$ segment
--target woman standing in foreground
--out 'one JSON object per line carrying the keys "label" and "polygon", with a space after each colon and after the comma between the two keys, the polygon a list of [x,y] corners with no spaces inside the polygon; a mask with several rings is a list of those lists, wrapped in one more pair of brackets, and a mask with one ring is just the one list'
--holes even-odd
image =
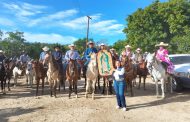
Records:
{"label": "woman standing in foreground", "polygon": [[116,95],[117,100],[117,104],[116,108],[118,109],[122,108],[123,111],[127,111],[126,104],[125,96],[124,94],[126,86],[126,83],[124,78],[125,72],[125,70],[122,66],[121,68],[121,63],[120,61],[116,61],[116,68],[113,74],[114,80],[114,87]]}

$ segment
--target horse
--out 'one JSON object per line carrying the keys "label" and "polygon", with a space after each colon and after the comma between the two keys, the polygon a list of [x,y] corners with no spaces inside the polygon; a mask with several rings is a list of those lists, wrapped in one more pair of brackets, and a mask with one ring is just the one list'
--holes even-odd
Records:
{"label": "horse", "polygon": [[137,74],[136,70],[133,64],[132,65],[132,61],[128,58],[130,57],[121,57],[122,66],[124,66],[125,70],[125,80],[127,83],[126,89],[127,91],[127,86],[131,87],[130,88],[131,97],[134,96],[133,89],[133,80],[136,78]]}
{"label": "horse", "polygon": [[44,88],[44,82],[46,75],[47,77],[47,71],[45,67],[44,69],[43,63],[37,60],[35,60],[31,62],[32,64],[32,68],[34,69],[36,84],[37,82],[36,91],[36,97],[38,95],[38,91],[40,82],[40,78],[42,82],[42,94],[43,96]]}
{"label": "horse", "polygon": [[10,88],[10,81],[13,74],[13,68],[15,67],[16,63],[16,62],[15,58],[6,58],[4,61],[5,70],[6,74],[6,82],[8,79],[8,86],[7,84],[8,90],[8,91],[12,90]]}
{"label": "horse", "polygon": [[78,77],[78,73],[77,64],[76,60],[70,59],[67,65],[66,72],[66,77],[69,82],[69,99],[71,96],[72,90],[72,86],[76,95],[76,98],[78,98],[77,91],[77,87]]}
{"label": "horse", "polygon": [[147,64],[147,62],[143,60],[143,61],[137,64],[137,74],[139,77],[139,84],[138,89],[140,89],[141,82],[141,78],[143,78],[143,83],[144,89],[145,91],[145,84],[148,73],[148,70],[146,66]]}
{"label": "horse", "polygon": [[[56,95],[56,90],[58,85],[59,87],[60,88],[60,82],[62,82],[63,78],[61,73],[61,69],[59,65],[56,61],[51,53],[51,52],[45,55],[44,65],[47,61],[48,65],[48,70],[47,72],[48,80],[50,84],[50,95],[52,98],[54,92],[54,97],[58,97]],[[59,88],[59,92],[60,90]]]}
{"label": "horse", "polygon": [[88,97],[88,93],[90,93],[90,89],[92,94],[92,99],[94,99],[94,95],[96,84],[96,83],[98,76],[98,71],[97,58],[95,53],[93,53],[92,55],[91,53],[91,58],[87,68],[86,76],[87,80],[86,91],[85,95],[86,99]]}
{"label": "horse", "polygon": [[170,83],[170,87],[171,93],[173,92],[172,85],[172,78],[167,72],[163,65],[162,66],[161,62],[156,59],[155,54],[156,53],[151,54],[149,53],[146,58],[147,63],[147,67],[149,72],[152,76],[156,86],[156,93],[157,97],[159,96],[158,85],[158,81],[162,81],[161,82],[162,98],[165,98],[165,88],[166,80],[167,82],[169,78]]}
{"label": "horse", "polygon": [[25,74],[26,72],[26,78],[27,86],[29,86],[29,84],[31,88],[33,84],[33,79],[34,73],[33,72],[32,61],[28,61],[30,62],[27,62],[26,69]]}
{"label": "horse", "polygon": [[14,87],[16,87],[17,83],[18,76],[22,75],[22,71],[23,72],[20,68],[19,70],[19,66],[16,65],[13,69],[13,75],[14,83]]}
{"label": "horse", "polygon": [[6,94],[5,90],[6,80],[6,74],[3,60],[1,63],[0,61],[0,77],[1,85],[1,89],[3,94]]}

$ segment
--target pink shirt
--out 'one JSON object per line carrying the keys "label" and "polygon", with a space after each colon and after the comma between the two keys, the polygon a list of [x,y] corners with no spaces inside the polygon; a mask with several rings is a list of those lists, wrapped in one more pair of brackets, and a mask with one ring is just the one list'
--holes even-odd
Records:
{"label": "pink shirt", "polygon": [[159,49],[156,54],[156,58],[159,60],[161,60],[165,62],[168,62],[168,50],[166,49],[161,49],[163,50]]}

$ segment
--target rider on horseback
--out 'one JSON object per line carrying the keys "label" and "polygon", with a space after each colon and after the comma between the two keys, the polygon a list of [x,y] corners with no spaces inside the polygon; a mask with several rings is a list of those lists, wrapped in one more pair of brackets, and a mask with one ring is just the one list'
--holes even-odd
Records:
{"label": "rider on horseback", "polygon": [[62,53],[60,49],[60,46],[56,46],[54,47],[55,51],[54,50],[53,55],[56,61],[62,69]]}
{"label": "rider on horseback", "polygon": [[139,48],[137,48],[136,51],[134,58],[134,60],[133,60],[135,65],[136,65],[138,69],[139,65],[143,63],[143,56],[141,52],[141,49]]}
{"label": "rider on horseback", "polygon": [[79,64],[77,62],[78,61],[81,59],[79,54],[77,50],[75,50],[75,45],[74,44],[70,44],[69,46],[70,50],[67,51],[65,55],[66,63],[64,66],[64,69],[66,69],[67,65],[68,64],[70,60],[76,60],[78,70],[79,75],[79,79],[80,79],[80,75],[81,71],[80,73],[81,68]]}
{"label": "rider on horseback", "polygon": [[161,43],[154,46],[158,47],[159,47],[159,48],[156,53],[156,57],[161,63],[165,68],[167,72],[171,74],[173,72],[174,68],[174,67],[168,56],[168,50],[164,48],[168,46],[169,45],[163,42],[159,42]]}
{"label": "rider on horseback", "polygon": [[22,51],[22,55],[20,57],[21,64],[22,66],[26,65],[26,64],[30,59],[30,58],[25,51]]}
{"label": "rider on horseback", "polygon": [[49,54],[49,48],[46,46],[42,48],[43,52],[41,52],[39,60],[40,62],[44,62],[45,56],[48,52]]}

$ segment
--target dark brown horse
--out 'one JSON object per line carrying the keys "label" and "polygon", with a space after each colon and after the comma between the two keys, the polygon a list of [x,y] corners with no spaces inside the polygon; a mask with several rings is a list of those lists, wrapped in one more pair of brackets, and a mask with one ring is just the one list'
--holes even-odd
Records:
{"label": "dark brown horse", "polygon": [[78,97],[77,93],[77,89],[78,75],[77,63],[76,60],[74,60],[70,59],[66,69],[66,77],[69,82],[69,99],[73,90],[72,90],[73,88],[76,95],[76,99]]}
{"label": "dark brown horse", "polygon": [[139,84],[138,88],[140,89],[141,82],[141,78],[143,78],[144,91],[145,89],[145,84],[148,73],[148,70],[146,66],[148,64],[143,60],[142,62],[137,65],[137,74],[139,77]]}
{"label": "dark brown horse", "polygon": [[6,74],[3,60],[1,63],[0,61],[0,75],[1,89],[3,94],[6,94],[5,90],[6,80]]}
{"label": "dark brown horse", "polygon": [[32,63],[35,74],[35,79],[37,84],[36,91],[36,97],[38,95],[38,91],[40,82],[41,79],[42,82],[42,95],[44,92],[44,81],[46,76],[47,78],[47,70],[48,69],[44,68],[43,63],[37,60],[35,61],[32,62]]}
{"label": "dark brown horse", "polygon": [[[125,68],[125,79],[127,83],[127,86],[131,87],[130,88],[131,96],[134,96],[133,89],[133,81],[137,76],[137,72],[134,66],[133,65],[131,60],[127,57],[121,57],[122,66],[126,67]],[[127,91],[127,88],[126,89]]]}
{"label": "dark brown horse", "polygon": [[10,81],[13,74],[13,69],[16,65],[16,59],[15,58],[11,59],[10,58],[6,58],[4,61],[5,70],[6,74],[6,81],[8,81],[7,88],[8,86],[8,91],[12,90],[10,88]]}

